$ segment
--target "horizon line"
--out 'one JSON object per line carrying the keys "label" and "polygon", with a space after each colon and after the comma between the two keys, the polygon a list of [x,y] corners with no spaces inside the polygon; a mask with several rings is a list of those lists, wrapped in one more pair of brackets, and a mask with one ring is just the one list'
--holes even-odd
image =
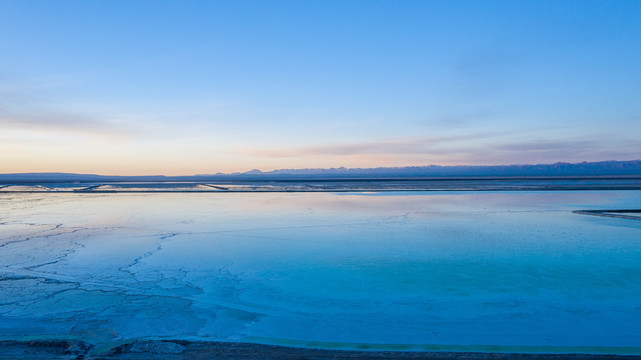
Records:
{"label": "horizon line", "polygon": [[519,166],[540,166],[563,165],[597,164],[604,163],[628,163],[641,162],[641,158],[629,160],[614,160],[592,161],[570,162],[559,161],[552,163],[545,163],[527,164],[527,163],[472,165],[473,164],[453,165],[435,165],[437,164],[423,165],[391,166],[369,167],[353,167],[347,168],[343,166],[324,168],[282,168],[264,171],[256,168],[247,171],[207,173],[203,173],[176,175],[155,174],[133,175],[104,174],[94,173],[84,173],[53,171],[0,173],[0,175],[71,175],[92,176],[115,177],[184,177],[211,176],[251,175],[267,174],[286,171],[334,171],[338,170],[342,171],[369,170],[425,168],[464,168],[462,167],[477,168],[508,167]]}

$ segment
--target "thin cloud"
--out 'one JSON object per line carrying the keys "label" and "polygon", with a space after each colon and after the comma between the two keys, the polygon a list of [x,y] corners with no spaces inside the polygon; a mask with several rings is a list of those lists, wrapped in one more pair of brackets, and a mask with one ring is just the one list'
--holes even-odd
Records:
{"label": "thin cloud", "polygon": [[340,162],[349,162],[359,160],[369,163],[382,162],[390,164],[400,163],[407,164],[507,164],[550,163],[562,161],[593,161],[617,159],[637,159],[641,153],[641,141],[627,140],[618,137],[594,139],[590,138],[559,140],[537,139],[520,141],[498,136],[501,134],[476,134],[478,135],[385,139],[378,141],[305,147],[297,147],[274,149],[243,149],[236,152],[246,155],[265,158],[308,158],[313,161],[321,158],[334,159]]}
{"label": "thin cloud", "polygon": [[[477,163],[484,162],[488,164],[516,164],[549,163],[564,161],[574,162],[583,161],[593,161],[629,159],[639,159],[641,152],[641,141],[624,139],[605,135],[598,138],[590,138],[558,140],[537,139],[533,140],[490,145],[480,149],[474,149],[458,159],[470,163]],[[480,158],[479,154],[484,154]]]}
{"label": "thin cloud", "polygon": [[14,93],[3,91],[0,103],[0,130],[14,130],[30,132],[63,133],[79,134],[100,137],[127,137],[137,132],[132,126],[127,126],[117,119],[113,119],[77,112],[63,111],[47,107],[39,94],[35,93]]}
{"label": "thin cloud", "polygon": [[515,151],[519,152],[544,151],[549,151],[580,152],[589,151],[587,150],[600,147],[600,144],[594,140],[535,140],[534,141],[513,143],[495,145],[493,149],[500,151]]}
{"label": "thin cloud", "polygon": [[484,110],[479,110],[463,113],[453,113],[436,117],[428,120],[429,123],[436,126],[450,128],[455,127],[459,128],[464,127],[471,125],[480,123],[496,115],[496,111]]}
{"label": "thin cloud", "polygon": [[377,141],[323,145],[306,147],[296,147],[277,149],[259,149],[253,148],[239,149],[235,152],[245,155],[272,158],[280,158],[313,156],[332,155],[339,156],[362,155],[411,155],[435,151],[439,146],[459,142],[480,140],[498,136],[497,132],[490,134],[479,134],[455,136],[423,137],[405,138],[383,139]]}
{"label": "thin cloud", "polygon": [[11,129],[31,131],[55,131],[59,132],[88,134],[98,136],[123,136],[130,135],[132,131],[103,120],[102,121],[91,117],[73,114],[53,113],[12,114],[6,114],[0,113],[0,129]]}

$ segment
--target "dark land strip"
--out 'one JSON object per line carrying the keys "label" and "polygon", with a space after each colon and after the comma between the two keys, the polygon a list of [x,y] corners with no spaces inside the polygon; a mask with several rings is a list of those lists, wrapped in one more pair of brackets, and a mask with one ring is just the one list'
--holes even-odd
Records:
{"label": "dark land strip", "polygon": [[300,193],[343,192],[406,192],[410,191],[425,192],[450,192],[454,191],[461,192],[511,191],[606,191],[641,190],[641,186],[572,186],[516,187],[458,188],[457,187],[445,188],[418,187],[414,188],[332,188],[302,189],[283,188],[277,189],[249,189],[245,190],[219,189],[212,188],[212,190],[172,190],[174,189],[132,190],[121,189],[115,190],[90,190],[85,189],[77,190],[43,190],[39,189],[27,190],[0,190],[0,193],[40,193],[59,194],[63,193],[90,194],[144,193],[280,193],[293,192]]}
{"label": "dark land strip", "polygon": [[193,342],[177,340],[142,340],[130,342],[107,350],[103,353],[98,353],[92,345],[78,340],[35,340],[31,341],[0,341],[0,359],[5,360],[11,359],[56,360],[62,359],[111,360],[180,360],[184,359],[195,360],[223,360],[294,359],[299,360],[352,359],[402,359],[451,360],[561,360],[565,359],[580,360],[641,360],[641,356],[637,355],[575,354],[541,354],[519,353],[469,352],[430,351],[375,351],[353,350],[333,350],[309,348],[300,348],[246,343],[224,342]]}
{"label": "dark land strip", "polygon": [[[165,182],[159,181],[124,182],[108,181],[86,182],[6,182],[0,181],[0,193],[28,193],[32,192],[61,193],[108,193],[169,192],[183,193],[194,192],[234,193],[253,192],[319,192],[406,191],[542,191],[623,190],[641,190],[641,178],[637,177],[567,178],[514,177],[510,178],[415,178],[359,179],[253,180],[240,180]],[[102,187],[109,184],[109,188]]]}
{"label": "dark land strip", "polygon": [[[585,215],[589,215],[607,217],[636,220],[641,220],[641,209],[625,209],[621,210],[577,210],[573,211],[573,213]],[[633,215],[637,213],[639,215]]]}

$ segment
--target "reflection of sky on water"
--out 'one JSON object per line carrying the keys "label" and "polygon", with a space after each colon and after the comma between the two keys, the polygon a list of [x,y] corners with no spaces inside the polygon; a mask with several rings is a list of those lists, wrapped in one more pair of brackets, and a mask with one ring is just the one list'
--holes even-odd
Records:
{"label": "reflection of sky on water", "polygon": [[76,336],[96,342],[146,336],[243,340],[283,343],[289,339],[324,342],[565,346],[640,346],[641,296],[641,222],[574,215],[570,210],[597,208],[635,208],[641,203],[641,191],[602,192],[390,193],[366,194],[297,193],[226,194],[2,194],[0,261],[0,337],[47,335]]}

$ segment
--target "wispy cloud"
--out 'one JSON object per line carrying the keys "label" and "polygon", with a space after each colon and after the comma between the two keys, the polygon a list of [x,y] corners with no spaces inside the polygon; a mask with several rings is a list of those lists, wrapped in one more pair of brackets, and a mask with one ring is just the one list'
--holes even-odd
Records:
{"label": "wispy cloud", "polygon": [[454,136],[431,136],[400,138],[380,139],[382,140],[352,143],[338,143],[323,145],[304,147],[296,147],[272,149],[266,148],[245,148],[237,149],[236,152],[245,155],[272,158],[301,157],[311,156],[334,155],[344,156],[355,155],[411,155],[430,152],[441,146],[466,141],[473,141],[491,138],[500,134],[491,132],[490,134],[478,134]]}
{"label": "wispy cloud", "polygon": [[538,139],[529,141],[512,143],[498,144],[492,147],[497,151],[518,152],[543,152],[552,151],[556,152],[561,151],[575,153],[588,151],[602,146],[595,140],[584,139],[580,140],[571,139],[567,140],[556,140]]}
{"label": "wispy cloud", "polygon": [[429,123],[439,127],[450,128],[454,127],[461,128],[468,127],[471,125],[477,124],[491,118],[497,114],[496,110],[482,109],[475,110],[464,112],[453,112],[430,119]]}
{"label": "wispy cloud", "polygon": [[137,132],[135,128],[119,119],[106,116],[91,114],[86,112],[70,110],[61,110],[51,105],[52,100],[45,100],[43,95],[37,89],[17,88],[13,91],[5,86],[0,91],[0,131],[15,130],[22,132],[59,133],[88,135],[98,137],[122,137],[129,136]]}
{"label": "wispy cloud", "polygon": [[470,152],[463,156],[461,160],[478,163],[480,158],[487,163],[496,164],[506,164],[547,163],[561,161],[568,161],[572,162],[583,161],[618,160],[624,160],[637,159],[641,157],[641,140],[626,139],[621,136],[611,136],[603,135],[599,137],[587,137],[551,140],[547,139],[537,139],[518,141],[510,140],[503,143],[492,144],[474,152]]}
{"label": "wispy cloud", "polygon": [[37,131],[75,133],[85,134],[102,137],[110,137],[131,135],[132,131],[124,127],[102,119],[98,119],[90,116],[77,114],[49,112],[23,113],[21,114],[5,113],[0,109],[0,129],[11,129],[25,131]]}
{"label": "wispy cloud", "polygon": [[386,139],[374,141],[301,147],[262,148],[242,148],[236,152],[251,157],[282,159],[289,158],[308,159],[312,162],[319,159],[333,159],[339,163],[357,160],[369,163],[408,164],[510,164],[543,163],[562,161],[591,161],[617,159],[637,159],[641,153],[641,140],[626,140],[616,137],[604,139],[603,137],[596,138],[544,139],[528,139],[516,140],[511,133],[488,133],[457,136],[419,137]]}

